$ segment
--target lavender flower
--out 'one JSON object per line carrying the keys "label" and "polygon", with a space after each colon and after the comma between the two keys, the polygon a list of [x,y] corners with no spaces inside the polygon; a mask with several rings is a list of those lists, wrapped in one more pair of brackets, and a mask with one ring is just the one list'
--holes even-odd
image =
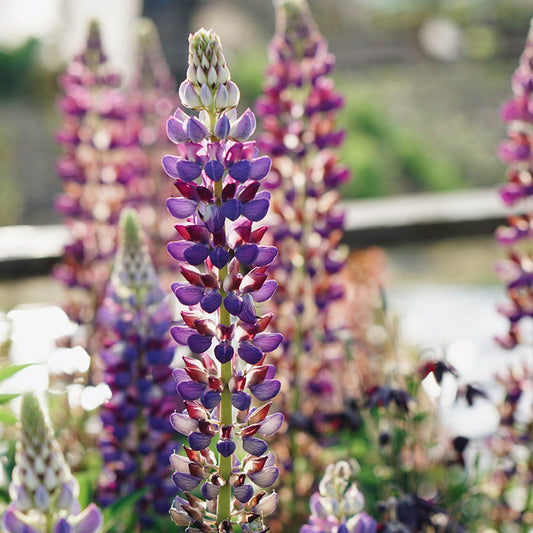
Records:
{"label": "lavender flower", "polygon": [[[335,129],[335,113],[342,105],[342,98],[335,92],[333,81],[327,76],[334,64],[333,56],[328,51],[326,41],[318,31],[305,0],[276,0],[277,29],[270,45],[270,65],[267,71],[267,81],[257,107],[264,131],[260,137],[259,146],[274,158],[269,186],[274,189],[271,209],[274,244],[281,252],[272,269],[280,286],[272,305],[277,326],[283,334],[285,341],[278,365],[292,385],[284,394],[285,409],[292,415],[293,423],[297,414],[309,417],[341,409],[343,394],[338,376],[344,372],[343,321],[338,319],[340,313],[332,311],[332,303],[340,300],[345,294],[338,274],[344,266],[345,255],[339,248],[343,225],[343,214],[337,207],[339,195],[336,189],[350,177],[347,169],[338,164],[338,158],[332,149],[342,143],[343,133]],[[300,404],[300,388],[316,400]]]}
{"label": "lavender flower", "polygon": [[143,180],[148,168],[146,157],[138,145],[131,121],[130,107],[125,96],[118,87],[121,78],[109,68],[102,48],[98,24],[94,21],[90,27],[86,47],[71,63],[59,82],[65,94],[58,104],[64,115],[64,125],[57,135],[58,142],[62,145],[63,153],[57,164],[57,171],[63,182],[64,192],[58,198],[55,205],[72,234],[71,242],[65,247],[63,262],[54,272],[67,286],[84,289],[76,302],[73,292],[70,315],[83,323],[91,323],[103,296],[110,271],[110,262],[116,247],[116,225],[119,211],[126,204],[141,205],[145,202]]}
{"label": "lavender flower", "polygon": [[[500,195],[506,206],[518,206],[529,198],[533,193],[532,179],[533,173],[532,166],[531,145],[532,141],[531,126],[533,119],[531,108],[533,89],[533,26],[531,27],[518,67],[513,74],[512,82],[513,98],[502,107],[502,118],[508,125],[508,133],[509,139],[501,144],[499,154],[502,161],[508,164],[508,183],[500,189]],[[527,213],[527,205],[522,205],[521,214],[508,217],[507,225],[497,229],[496,236],[498,241],[506,250],[508,257],[497,265],[497,270],[507,287],[508,301],[499,307],[499,312],[509,320],[510,324],[507,335],[496,339],[504,348],[512,348],[522,341],[520,333],[520,323],[523,317],[533,317],[533,277],[531,271],[531,256],[520,249],[520,244],[531,237],[531,213]]]}
{"label": "lavender flower", "polygon": [[358,471],[358,466],[353,462],[341,461],[327,467],[325,474],[319,485],[319,491],[312,495],[310,503],[311,513],[308,524],[301,527],[300,533],[375,533],[377,529],[376,521],[363,511],[365,501],[363,495],[358,489],[353,480]]}
{"label": "lavender flower", "polygon": [[[239,118],[235,109],[239,101],[239,90],[230,78],[218,36],[211,30],[202,29],[189,37],[189,65],[186,78],[178,91],[184,106],[201,111],[197,119],[178,109],[167,123],[168,136],[177,146],[178,155],[165,155],[162,165],[182,196],[167,200],[168,211],[176,218],[185,220],[175,227],[181,239],[168,244],[169,254],[177,260],[184,280],[173,284],[172,289],[180,303],[188,309],[181,312],[183,323],[170,328],[173,339],[200,357],[183,357],[184,367],[174,371],[178,393],[185,403],[185,410],[170,416],[174,429],[187,437],[186,455],[172,454],[171,463],[175,470],[173,480],[184,495],[176,498],[170,512],[176,525],[189,526],[188,531],[232,531],[234,522],[240,523],[243,531],[265,531],[262,520],[276,508],[278,496],[253,487],[267,488],[275,484],[279,472],[264,440],[278,431],[284,421],[282,413],[269,414],[272,399],[279,393],[280,382],[274,379],[275,367],[264,362],[266,354],[276,349],[283,339],[280,334],[266,332],[273,315],[257,316],[256,304],[268,300],[276,289],[276,282],[267,278],[266,269],[278,253],[274,247],[259,244],[268,227],[253,227],[253,223],[261,221],[269,209],[270,193],[259,190],[261,181],[270,171],[269,157],[259,157],[254,142],[248,140],[255,128],[255,116],[248,109]],[[203,499],[192,496],[191,491],[199,486]],[[252,399],[259,403],[252,408]]]}
{"label": "lavender flower", "polygon": [[2,531],[10,533],[96,533],[102,530],[103,520],[100,510],[92,503],[81,514],[77,498],[79,489],[77,482],[70,472],[58,444],[46,423],[39,402],[33,394],[29,393],[23,397],[21,411],[20,437],[17,443],[15,465],[9,490],[11,502],[2,518]]}
{"label": "lavender flower", "polygon": [[103,478],[98,491],[99,502],[106,507],[118,499],[148,486],[150,490],[138,501],[136,523],[143,528],[153,526],[153,511],[166,515],[174,490],[169,478],[168,456],[172,451],[172,429],[169,423],[170,413],[178,406],[174,394],[175,387],[170,366],[175,351],[167,336],[171,320],[171,310],[165,293],[160,286],[143,238],[137,213],[132,208],[122,211],[119,227],[119,244],[112,277],[107,289],[107,295],[98,314],[99,322],[109,332],[100,355],[104,366],[104,379],[112,391],[112,398],[102,407],[101,416],[104,428],[100,444],[105,466]]}

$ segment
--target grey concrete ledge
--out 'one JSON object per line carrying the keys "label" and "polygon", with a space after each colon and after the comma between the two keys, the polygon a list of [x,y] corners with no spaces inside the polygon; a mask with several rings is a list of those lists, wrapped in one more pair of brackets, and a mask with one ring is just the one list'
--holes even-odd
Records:
{"label": "grey concrete ledge", "polygon": [[[495,189],[483,189],[443,193],[425,193],[376,199],[347,201],[342,204],[346,211],[346,224],[344,241],[352,247],[362,247],[372,245],[387,245],[428,240],[434,240],[461,235],[489,234],[505,219],[506,211],[499,198]],[[60,259],[64,245],[68,238],[68,231],[60,225],[22,226],[0,227],[0,278],[21,277],[48,273],[53,265]]]}

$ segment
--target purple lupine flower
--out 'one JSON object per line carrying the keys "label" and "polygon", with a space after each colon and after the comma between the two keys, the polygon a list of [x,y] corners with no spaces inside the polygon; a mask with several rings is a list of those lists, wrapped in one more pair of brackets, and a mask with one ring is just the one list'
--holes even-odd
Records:
{"label": "purple lupine flower", "polygon": [[[317,29],[305,0],[276,0],[277,28],[270,45],[270,63],[262,96],[256,104],[263,131],[258,142],[259,147],[272,157],[272,170],[268,185],[273,189],[271,214],[274,245],[281,251],[272,269],[280,287],[271,303],[276,327],[282,332],[285,340],[279,358],[278,366],[293,384],[284,394],[284,409],[292,415],[290,421],[296,425],[296,418],[310,417],[342,410],[342,381],[334,376],[343,372],[345,327],[339,312],[332,309],[332,303],[342,300],[344,292],[339,274],[345,264],[345,253],[339,250],[344,215],[338,208],[338,187],[349,178],[348,170],[340,164],[333,149],[342,142],[343,132],[335,129],[335,113],[343,104],[342,98],[335,91],[333,82],[327,75],[333,67],[334,59],[328,50],[326,41]],[[299,396],[300,387],[317,400],[300,405]]]}
{"label": "purple lupine flower", "polygon": [[171,74],[163,54],[156,26],[149,18],[140,18],[137,27],[137,53],[136,70],[128,89],[128,99],[133,111],[133,121],[139,144],[148,158],[149,170],[147,177],[142,183],[145,188],[144,195],[149,201],[141,214],[141,219],[150,236],[151,251],[155,266],[160,274],[165,267],[169,267],[172,262],[165,250],[165,245],[172,236],[171,218],[164,205],[166,198],[171,195],[174,189],[161,167],[161,158],[172,147],[166,133],[166,121],[174,106],[176,83]]}
{"label": "purple lupine flower", "polygon": [[109,335],[104,339],[101,354],[104,380],[112,391],[112,398],[102,407],[101,416],[104,428],[100,443],[104,464],[104,473],[98,489],[98,498],[101,506],[108,506],[118,499],[148,486],[149,490],[136,504],[139,526],[146,528],[152,526],[154,513],[166,514],[175,490],[169,478],[171,472],[167,458],[173,449],[173,432],[168,418],[178,404],[170,364],[174,355],[174,347],[167,338],[171,320],[171,310],[166,293],[162,290],[144,241],[137,213],[129,207],[122,212],[119,225],[119,244],[112,275],[103,304],[98,313],[98,323]]}
{"label": "purple lupine flower", "polygon": [[[139,145],[132,121],[131,107],[125,95],[119,88],[120,78],[109,66],[102,48],[98,24],[92,21],[85,49],[73,59],[59,81],[64,94],[58,103],[64,118],[62,129],[56,135],[64,152],[57,163],[57,171],[63,183],[63,193],[57,198],[55,206],[71,233],[71,242],[65,247],[63,261],[55,270],[55,275],[68,286],[85,289],[86,294],[80,297],[82,290],[72,295],[69,312],[72,318],[83,323],[91,323],[103,296],[111,267],[110,263],[116,247],[117,223],[119,210],[126,204],[143,205],[146,201],[143,181],[148,169],[146,157]],[[74,301],[76,296],[83,301]]]}
{"label": "purple lupine flower", "polygon": [[[168,136],[177,146],[177,155],[166,155],[161,163],[172,179],[181,196],[167,199],[170,215],[183,220],[175,226],[179,239],[168,244],[169,254],[178,261],[183,280],[172,284],[173,291],[184,308],[181,323],[171,328],[173,338],[197,357],[183,356],[184,367],[173,370],[178,393],[185,403],[185,410],[171,414],[172,427],[187,438],[184,455],[174,453],[170,460],[175,472],[173,480],[184,496],[177,496],[169,513],[176,525],[189,526],[189,531],[233,531],[232,522],[239,522],[245,531],[264,529],[262,519],[276,508],[278,496],[259,489],[271,487],[277,480],[279,472],[264,440],[277,432],[285,419],[281,413],[270,414],[271,401],[279,392],[280,382],[274,378],[275,367],[265,363],[265,355],[275,350],[282,341],[281,335],[267,331],[273,315],[258,315],[256,304],[269,300],[277,285],[267,277],[266,269],[278,253],[274,247],[260,244],[267,228],[253,225],[265,218],[269,205],[270,193],[260,190],[260,182],[270,171],[270,159],[259,156],[254,142],[248,140],[255,128],[255,117],[249,109],[239,117],[235,110],[239,100],[239,90],[230,78],[218,36],[211,30],[202,29],[189,37],[189,65],[186,79],[180,86],[179,92],[183,106],[200,111],[198,118],[178,109],[167,123]],[[190,495],[198,487],[204,499]]]}
{"label": "purple lupine flower", "polygon": [[508,125],[508,139],[501,144],[499,150],[500,159],[508,165],[507,177],[509,182],[500,188],[500,195],[505,205],[520,208],[520,214],[508,216],[507,225],[496,229],[496,239],[506,250],[507,258],[499,262],[496,268],[498,273],[506,285],[509,300],[499,307],[498,311],[510,321],[509,329],[507,334],[496,339],[501,346],[509,349],[521,342],[520,323],[524,317],[533,317],[533,277],[531,273],[531,255],[524,252],[521,245],[526,240],[532,238],[531,223],[531,214],[528,209],[527,205],[523,205],[533,193],[533,156],[531,152],[532,137],[531,128],[533,121],[532,107],[533,99],[533,25],[529,32],[524,51],[521,56],[518,67],[513,74],[512,81],[513,98],[502,107],[501,117]]}
{"label": "purple lupine flower", "polygon": [[79,486],[68,467],[59,446],[46,422],[38,400],[31,392],[23,396],[20,421],[20,436],[17,442],[15,464],[9,489],[11,502],[2,517],[2,532],[11,533],[97,533],[102,530],[103,518],[99,509],[92,503],[81,513],[78,500]]}
{"label": "purple lupine flower", "polygon": [[363,511],[365,501],[363,495],[358,489],[354,481],[358,468],[355,462],[341,461],[327,466],[325,474],[319,485],[319,491],[311,495],[310,506],[311,512],[308,523],[300,528],[300,533],[377,533],[377,524],[375,520]]}

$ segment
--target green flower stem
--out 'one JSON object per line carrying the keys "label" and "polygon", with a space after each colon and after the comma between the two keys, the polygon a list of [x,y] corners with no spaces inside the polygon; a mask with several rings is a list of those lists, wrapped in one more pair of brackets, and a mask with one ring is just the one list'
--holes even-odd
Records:
{"label": "green flower stem", "polygon": [[[225,480],[225,484],[220,488],[217,504],[217,522],[219,525],[226,521],[230,521],[231,505],[231,486],[229,481],[232,471],[232,467],[231,456],[225,458],[219,453],[219,474]],[[221,397],[220,410],[220,421],[222,426],[230,426],[233,422],[231,398],[231,393],[229,389],[229,382],[232,376],[232,363],[230,361],[221,365],[221,377],[224,387]],[[220,324],[226,326],[231,326],[231,318],[223,303],[220,308]],[[214,184],[215,201],[219,206],[222,202],[222,179]],[[219,281],[222,300],[227,296],[223,288],[223,284],[227,274],[227,264],[219,272]],[[210,113],[210,129],[213,133],[216,118],[215,112]]]}

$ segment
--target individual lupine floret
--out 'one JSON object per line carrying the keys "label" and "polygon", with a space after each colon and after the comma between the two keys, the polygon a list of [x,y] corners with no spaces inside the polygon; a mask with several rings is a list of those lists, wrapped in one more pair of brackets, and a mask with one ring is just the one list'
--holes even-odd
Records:
{"label": "individual lupine floret", "polygon": [[310,503],[311,513],[308,524],[301,527],[300,533],[375,533],[377,529],[377,524],[375,520],[363,511],[365,502],[364,497],[357,487],[354,479],[358,471],[357,463],[344,461],[327,466],[325,474],[319,485],[319,491],[312,495]]}
{"label": "individual lupine floret", "polygon": [[111,280],[107,289],[107,295],[98,314],[99,323],[107,332],[101,353],[104,379],[112,391],[112,398],[102,407],[101,416],[104,428],[100,446],[104,461],[104,472],[98,491],[99,502],[105,507],[119,499],[140,490],[149,488],[136,504],[137,513],[136,522],[142,528],[152,527],[154,513],[166,514],[175,490],[169,478],[171,471],[167,458],[173,449],[173,432],[169,422],[169,416],[179,403],[175,395],[175,386],[170,365],[174,355],[174,348],[167,336],[172,317],[167,295],[162,289],[150,258],[136,211],[127,209],[122,212],[119,227],[119,244]]}
{"label": "individual lupine floret", "polygon": [[[179,108],[167,123],[168,136],[177,146],[178,156],[166,155],[162,165],[182,196],[167,200],[167,207],[173,217],[184,220],[175,226],[180,239],[168,244],[169,254],[178,261],[183,280],[172,284],[172,290],[185,309],[181,312],[182,323],[171,328],[172,338],[198,356],[183,356],[183,368],[174,369],[177,390],[186,408],[171,415],[171,423],[176,431],[187,437],[184,455],[174,453],[171,457],[175,484],[184,493],[176,498],[170,512],[176,525],[188,526],[188,531],[233,531],[233,523],[238,522],[244,531],[266,531],[262,518],[275,510],[279,496],[259,489],[271,487],[277,480],[279,471],[264,439],[276,433],[284,422],[281,413],[270,414],[271,401],[280,391],[280,382],[274,378],[275,366],[264,363],[266,354],[275,350],[282,341],[282,335],[266,331],[273,315],[258,316],[255,303],[267,301],[276,289],[276,282],[268,279],[266,271],[278,252],[274,247],[259,244],[268,228],[253,226],[267,215],[270,194],[259,189],[270,168],[270,158],[259,157],[254,142],[248,140],[255,128],[255,115],[248,109],[239,117],[234,109],[239,99],[239,91],[230,78],[218,37],[210,30],[202,29],[190,37],[188,78],[180,86],[182,105],[200,111],[199,117],[189,116]],[[190,494],[199,486],[203,500]]]}
{"label": "individual lupine floret", "polygon": [[102,530],[103,519],[100,511],[93,503],[81,513],[78,498],[79,487],[76,479],[72,476],[57,442],[53,437],[50,429],[47,425],[37,398],[31,393],[27,393],[22,400],[20,423],[20,435],[16,449],[15,464],[9,489],[11,503],[2,518],[2,531],[9,533],[97,533]]}
{"label": "individual lupine floret", "polygon": [[[331,304],[342,299],[344,291],[338,274],[344,266],[345,255],[339,248],[343,227],[343,214],[338,208],[339,193],[336,189],[350,177],[347,169],[338,163],[338,158],[332,149],[341,143],[344,133],[335,129],[335,112],[342,106],[343,100],[335,91],[333,82],[327,75],[333,67],[334,59],[328,50],[326,41],[317,29],[305,0],[276,0],[277,21],[275,34],[270,45],[270,63],[262,96],[256,104],[263,131],[259,139],[259,147],[272,157],[272,170],[268,185],[272,188],[272,235],[280,254],[272,269],[280,287],[272,301],[277,328],[283,333],[285,340],[278,364],[285,378],[291,385],[284,393],[284,410],[293,415],[292,422],[300,426],[305,418],[321,413],[328,414],[342,410],[342,398],[346,396],[334,376],[343,372],[346,333],[338,308],[333,312]],[[317,400],[300,405],[299,394],[300,387]]]}
{"label": "individual lupine floret", "polygon": [[499,312],[511,322],[507,335],[496,338],[500,345],[506,348],[512,348],[521,342],[520,323],[524,317],[533,317],[533,277],[531,273],[532,254],[524,249],[523,244],[529,240],[533,234],[531,218],[532,214],[528,210],[528,206],[523,204],[533,193],[533,157],[531,151],[533,140],[531,129],[533,118],[531,111],[533,103],[533,26],[529,32],[524,51],[512,78],[513,98],[502,107],[502,118],[508,125],[508,140],[502,143],[499,150],[500,159],[508,165],[508,183],[500,188],[500,195],[505,205],[519,209],[520,213],[508,217],[507,225],[499,228],[496,233],[497,240],[506,250],[508,257],[497,264],[497,271],[507,287],[508,301],[499,307]]}
{"label": "individual lupine floret", "polygon": [[55,206],[71,233],[71,241],[65,247],[63,261],[55,270],[55,275],[68,286],[79,288],[76,293],[72,293],[68,311],[72,318],[84,324],[91,324],[103,297],[111,268],[111,261],[116,248],[118,214],[124,205],[146,205],[145,179],[148,169],[148,161],[139,144],[132,118],[132,107],[119,87],[120,77],[110,69],[102,46],[98,24],[93,21],[90,26],[85,49],[74,58],[60,79],[60,85],[65,93],[58,102],[64,118],[63,126],[56,136],[64,151],[57,163],[57,171],[63,183],[63,192],[57,199]]}

